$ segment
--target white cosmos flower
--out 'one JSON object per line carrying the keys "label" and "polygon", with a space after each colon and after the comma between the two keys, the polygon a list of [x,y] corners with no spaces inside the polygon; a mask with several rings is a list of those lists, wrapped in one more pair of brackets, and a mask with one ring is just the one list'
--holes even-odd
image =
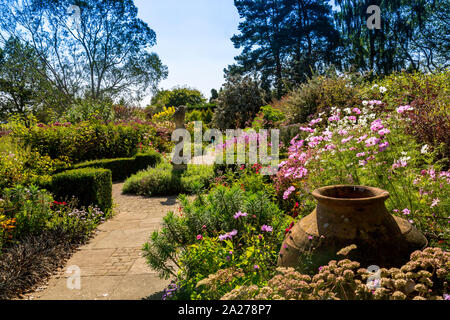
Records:
{"label": "white cosmos flower", "polygon": [[382,87],[379,88],[379,90],[381,93],[385,93],[387,90],[387,88],[386,88],[382,86]]}
{"label": "white cosmos flower", "polygon": [[428,152],[429,146],[426,144],[422,147],[421,152],[423,154],[429,153]]}

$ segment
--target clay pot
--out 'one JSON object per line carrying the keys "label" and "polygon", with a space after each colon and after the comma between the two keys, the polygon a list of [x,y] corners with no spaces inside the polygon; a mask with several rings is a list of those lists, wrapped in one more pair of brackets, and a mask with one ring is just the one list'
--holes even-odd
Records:
{"label": "clay pot", "polygon": [[318,202],[316,209],[309,215],[298,222],[287,235],[282,247],[278,262],[278,266],[289,267],[295,267],[301,265],[310,252],[310,264],[315,268],[321,265],[326,265],[329,261],[337,258],[336,253],[341,249],[352,244],[357,244],[357,249],[351,251],[347,258],[360,262],[362,267],[373,265],[381,267],[396,267],[400,266],[408,261],[411,253],[416,250],[420,250],[427,246],[427,239],[407,221],[388,213],[384,203],[389,196],[388,192],[377,188],[361,186],[349,186],[340,185],[324,187],[316,190],[311,193]]}

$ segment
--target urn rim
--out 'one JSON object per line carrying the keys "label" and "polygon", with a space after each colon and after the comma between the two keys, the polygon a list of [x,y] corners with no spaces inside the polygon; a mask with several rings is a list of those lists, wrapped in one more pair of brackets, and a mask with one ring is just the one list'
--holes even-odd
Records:
{"label": "urn rim", "polygon": [[333,185],[319,188],[313,191],[312,194],[313,197],[320,202],[329,203],[343,204],[348,205],[359,203],[371,203],[381,201],[383,202],[389,198],[389,192],[375,187],[356,185]]}

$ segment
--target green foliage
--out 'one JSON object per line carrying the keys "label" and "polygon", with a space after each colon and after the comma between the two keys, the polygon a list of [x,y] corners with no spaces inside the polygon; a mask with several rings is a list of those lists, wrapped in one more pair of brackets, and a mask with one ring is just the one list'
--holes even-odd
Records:
{"label": "green foliage", "polygon": [[316,113],[324,112],[329,113],[331,107],[350,108],[360,104],[361,100],[358,97],[358,89],[352,86],[350,81],[343,77],[339,77],[334,74],[330,74],[330,76],[321,76],[315,75],[305,83],[293,91],[275,105],[280,109],[285,110],[287,119],[291,123],[304,123],[308,121],[308,117]]}
{"label": "green foliage", "polygon": [[75,124],[65,123],[54,123],[51,125],[38,124],[26,129],[21,122],[13,122],[11,125],[13,131],[12,135],[18,138],[24,146],[27,146],[43,155],[47,155],[54,159],[68,158],[72,163],[105,158],[133,157],[138,151],[139,146],[147,146],[153,141],[156,148],[156,129],[148,124],[140,122],[132,122],[117,124],[110,123],[105,124],[94,121],[86,121]]}
{"label": "green foliage", "polygon": [[0,202],[0,215],[3,215],[10,219],[14,219],[13,228],[11,235],[13,239],[19,239],[30,234],[36,234],[43,230],[47,225],[48,221],[52,218],[52,214],[51,206],[54,200],[48,191],[40,190],[35,186],[31,185],[29,188],[19,185],[18,185],[13,188],[7,188],[3,191],[2,198]]}
{"label": "green foliage", "polygon": [[44,79],[40,73],[44,68],[43,64],[41,63],[35,50],[28,44],[22,44],[18,38],[11,37],[6,42],[2,50],[0,48],[0,91],[2,98],[0,101],[0,120],[6,120],[8,115],[15,113],[19,113],[25,115],[30,112],[37,112],[41,101],[45,93]]}
{"label": "green foliage", "polygon": [[95,118],[106,123],[115,120],[115,114],[112,101],[104,100],[83,99],[74,102],[70,108],[64,113],[63,117],[66,122],[77,123],[89,120]]}
{"label": "green foliage", "polygon": [[[447,1],[443,0],[433,1],[381,1],[374,3],[367,1],[360,1],[338,0],[334,3],[341,9],[335,15],[338,28],[342,38],[342,49],[343,53],[341,64],[355,72],[372,72],[378,75],[386,75],[402,69],[416,70],[423,69],[427,71],[445,68],[448,64],[448,41],[444,40],[449,31],[448,23],[446,23],[450,8]],[[366,11],[370,4],[377,4],[380,8],[381,30],[370,30],[367,26],[368,15]]]}
{"label": "green foliage", "polygon": [[[409,119],[410,125],[405,128],[408,134],[413,135],[421,143],[427,144],[433,149],[439,150],[441,158],[450,158],[450,148],[448,145],[448,133],[450,130],[450,70],[436,74],[410,73],[402,73],[394,74],[379,81],[371,89],[366,91],[366,96],[379,98],[386,102],[390,110],[394,110],[400,106],[409,105],[413,108],[412,112],[407,112],[404,116]],[[383,95],[378,91],[382,86],[387,90]]]}
{"label": "green foliage", "polygon": [[61,200],[66,200],[74,197],[78,199],[79,205],[83,206],[96,205],[104,212],[111,210],[112,206],[112,176],[111,171],[106,169],[85,168],[66,171],[55,175],[52,180],[52,190],[55,195],[55,198]]}
{"label": "green foliage", "polygon": [[165,107],[178,107],[184,105],[184,106],[201,104],[206,101],[202,94],[199,90],[195,89],[180,87],[178,87],[171,90],[161,90],[156,93],[151,100],[151,104],[160,108]]}
{"label": "green foliage", "polygon": [[250,124],[253,119],[260,109],[260,107],[264,105],[263,94],[258,81],[255,80],[248,76],[244,77],[233,76],[228,78],[217,100],[217,107],[214,114],[213,121],[214,125],[221,129],[244,128],[246,124]]}
{"label": "green foliage", "polygon": [[137,9],[132,0],[117,1],[109,0],[99,2],[91,0],[75,3],[83,15],[78,28],[74,16],[67,14],[67,10],[73,3],[63,0],[49,2],[41,1],[39,3],[18,1],[0,1],[0,9],[2,16],[0,27],[4,36],[18,37],[22,42],[27,42],[35,51],[39,59],[46,68],[40,72],[56,91],[64,96],[66,101],[62,106],[56,106],[59,114],[73,97],[85,96],[99,101],[107,97],[114,99],[125,98],[129,100],[139,100],[152,89],[156,89],[158,82],[167,77],[167,67],[163,65],[158,56],[149,50],[156,42],[156,34],[148,25],[137,16]]}
{"label": "green foliage", "polygon": [[189,165],[185,172],[174,171],[172,165],[166,162],[162,162],[154,168],[152,168],[137,173],[126,180],[123,188],[123,192],[149,196],[170,195],[174,195],[181,192],[194,193],[203,188],[208,187],[211,180],[213,179],[214,173],[212,166],[196,165]]}
{"label": "green foliage", "polygon": [[4,137],[0,139],[0,145],[6,149],[0,152],[0,189],[8,187],[12,187],[17,184],[29,185],[34,184],[44,187],[48,186],[51,181],[52,174],[57,171],[68,167],[68,163],[61,160],[54,160],[47,156],[43,156],[37,152],[25,150],[16,145],[14,147],[8,146],[11,140]]}
{"label": "green foliage", "polygon": [[[182,211],[179,215],[171,212],[164,218],[162,231],[154,233],[150,241],[144,247],[145,254],[152,268],[160,272],[161,277],[167,277],[175,274],[173,263],[181,267],[181,272],[178,278],[183,281],[184,290],[188,291],[188,298],[191,294],[197,282],[222,267],[232,266],[237,260],[239,266],[248,271],[256,271],[255,267],[257,263],[261,272],[276,262],[277,248],[283,237],[284,223],[281,212],[265,193],[260,191],[256,192],[244,191],[238,183],[231,187],[217,186],[207,195],[200,195],[192,202],[185,196],[180,196]],[[224,234],[236,230],[236,235],[227,241],[219,241]],[[273,232],[265,232],[261,229],[263,225],[272,226]],[[238,212],[247,214],[242,216],[234,217]],[[256,280],[260,277],[254,274]]]}
{"label": "green foliage", "polygon": [[289,0],[269,1],[254,1],[236,0],[235,5],[242,19],[238,27],[240,32],[231,39],[236,48],[243,49],[243,53],[236,58],[236,64],[229,67],[226,71],[229,75],[256,73],[261,77],[262,86],[266,91],[275,90],[275,97],[279,99],[287,90],[290,82],[297,84],[305,80],[305,77],[310,76],[312,71],[323,69],[323,66],[332,63],[338,64],[337,50],[340,38],[333,24],[331,8],[327,1],[320,0],[308,1],[293,1]]}
{"label": "green foliage", "polygon": [[129,158],[107,159],[90,161],[78,164],[73,167],[73,169],[90,168],[102,168],[111,170],[112,174],[112,181],[121,181],[134,174],[141,170],[145,170],[149,167],[153,167],[160,162],[162,158],[160,154],[155,151],[144,154],[138,154],[133,158]]}
{"label": "green foliage", "polygon": [[[175,275],[173,265],[178,266],[177,283],[177,291],[166,295],[166,298],[187,299],[216,299],[235,286],[251,283],[256,284],[262,284],[271,274],[276,263],[279,247],[284,235],[283,231],[285,227],[281,211],[267,197],[262,191],[254,193],[243,191],[237,184],[230,188],[219,186],[206,196],[200,196],[191,203],[185,196],[179,197],[182,204],[182,213],[176,215],[171,212],[164,219],[164,226],[162,230],[154,233],[150,242],[145,245],[144,249],[145,255],[152,268],[160,272],[160,276],[165,277]],[[216,272],[221,269],[227,269],[222,276],[230,280],[217,283],[216,291],[209,290],[208,285],[216,280],[207,276]],[[240,279],[236,280],[229,277],[228,272],[239,274]],[[271,226],[269,231],[262,227],[267,227]],[[228,238],[223,235],[231,234]]]}
{"label": "green foliage", "polygon": [[252,128],[257,131],[260,129],[266,129],[280,126],[281,122],[286,120],[285,114],[281,111],[270,106],[272,105],[262,106],[260,112],[255,119],[252,124]]}

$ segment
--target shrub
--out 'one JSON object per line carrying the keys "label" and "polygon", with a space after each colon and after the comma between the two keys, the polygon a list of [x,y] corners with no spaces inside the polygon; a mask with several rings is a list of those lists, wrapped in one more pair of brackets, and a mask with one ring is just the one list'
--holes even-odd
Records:
{"label": "shrub", "polygon": [[358,98],[358,89],[352,86],[350,81],[343,77],[339,77],[335,75],[329,75],[327,76],[314,76],[306,82],[286,96],[280,101],[273,106],[281,110],[286,110],[286,116],[289,123],[304,123],[308,121],[308,117],[316,113],[329,112],[331,107],[346,108],[352,108],[357,105],[362,101]]}
{"label": "shrub", "polygon": [[412,110],[404,113],[403,116],[411,122],[406,128],[406,132],[412,135],[421,143],[428,144],[431,148],[439,151],[441,158],[450,158],[450,152],[448,134],[450,130],[450,71],[446,71],[435,75],[431,74],[415,73],[411,74],[403,73],[392,75],[380,82],[380,86],[384,86],[387,90],[383,97],[386,101],[391,110],[395,110],[398,106],[410,105]]}
{"label": "shrub", "polygon": [[126,180],[123,188],[123,192],[149,196],[168,195],[173,195],[182,192],[193,193],[203,188],[208,187],[211,180],[213,179],[214,173],[212,166],[188,165],[188,169],[184,172],[174,171],[172,165],[166,162],[160,164],[153,168],[139,172]]}
{"label": "shrub", "polygon": [[44,190],[41,190],[35,186],[26,187],[18,185],[13,188],[8,188],[3,191],[2,195],[2,199],[0,203],[0,216],[4,216],[0,232],[0,236],[3,232],[3,240],[19,239],[27,235],[37,234],[46,228],[49,221],[52,217],[53,213],[51,209],[53,199],[50,193]]}
{"label": "shrub", "polygon": [[269,105],[261,107],[260,112],[255,119],[252,124],[252,129],[258,130],[262,128],[266,129],[269,128],[278,127],[282,122],[286,120],[284,113],[276,109]]}
{"label": "shrub", "polygon": [[53,176],[52,183],[52,190],[55,194],[55,198],[62,200],[73,197],[77,198],[81,206],[97,205],[104,212],[108,212],[112,207],[112,176],[111,171],[106,169],[85,168],[66,171]]}
{"label": "shrub", "polygon": [[97,160],[81,163],[74,166],[73,169],[90,168],[102,168],[111,170],[112,174],[112,181],[120,181],[124,180],[128,177],[137,172],[154,166],[161,161],[161,155],[155,151],[149,153],[143,154],[138,154],[133,158],[105,159],[101,160]]}
{"label": "shrub", "polygon": [[76,124],[66,123],[54,123],[48,126],[41,124],[35,125],[28,129],[21,123],[14,123],[10,125],[13,127],[13,136],[19,138],[24,146],[29,146],[31,150],[39,152],[42,155],[46,155],[53,159],[66,159],[73,163],[99,159],[131,157],[137,153],[139,148],[143,148],[148,146],[153,143],[155,148],[159,147],[160,143],[156,136],[156,129],[153,125],[137,121],[116,124],[112,123],[104,124],[94,120],[81,122]]}
{"label": "shrub", "polygon": [[[240,185],[236,184],[231,187],[217,186],[206,196],[202,195],[192,202],[183,194],[180,198],[183,214],[179,215],[171,212],[164,218],[162,231],[154,233],[146,251],[151,263],[152,268],[160,271],[162,276],[169,275],[173,269],[170,265],[164,265],[168,260],[175,259],[177,250],[186,245],[196,243],[198,235],[212,238],[235,229],[239,235],[235,240],[247,235],[252,235],[254,229],[258,232],[264,224],[274,226],[275,233],[284,228],[275,229],[280,222],[281,212],[274,203],[272,203],[265,193],[260,191],[255,193],[242,190]],[[238,212],[247,213],[245,216],[233,218]],[[163,255],[158,254],[164,251]]]}
{"label": "shrub", "polygon": [[229,78],[224,85],[224,89],[219,93],[219,97],[217,101],[217,107],[214,114],[213,123],[220,129],[244,128],[246,124],[251,124],[255,115],[259,112],[260,107],[264,105],[263,97],[263,93],[257,81],[248,76],[244,77],[233,76]]}

